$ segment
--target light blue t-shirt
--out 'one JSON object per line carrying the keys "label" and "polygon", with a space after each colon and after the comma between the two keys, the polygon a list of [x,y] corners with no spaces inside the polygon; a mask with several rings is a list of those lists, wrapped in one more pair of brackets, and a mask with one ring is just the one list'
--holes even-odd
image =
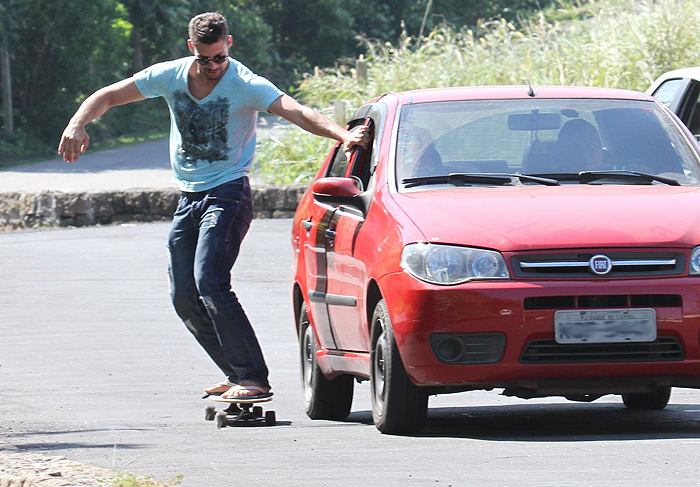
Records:
{"label": "light blue t-shirt", "polygon": [[190,56],[185,58],[156,64],[136,73],[134,77],[137,87],[143,96],[150,98],[161,96],[165,98],[169,107],[171,120],[170,141],[170,158],[175,181],[182,191],[193,192],[204,191],[246,175],[252,163],[255,149],[255,132],[258,111],[267,111],[271,103],[284,93],[266,79],[257,75],[239,62],[229,57],[229,68],[209,95],[202,99],[193,98],[188,88],[188,74],[195,58]]}

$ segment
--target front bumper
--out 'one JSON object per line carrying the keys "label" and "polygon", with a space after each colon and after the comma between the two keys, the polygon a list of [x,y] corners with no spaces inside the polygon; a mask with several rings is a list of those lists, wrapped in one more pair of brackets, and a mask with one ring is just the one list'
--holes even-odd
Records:
{"label": "front bumper", "polygon": [[[452,386],[463,389],[520,388],[535,390],[611,391],[622,392],[664,385],[700,387],[700,278],[686,277],[604,280],[476,281],[457,286],[438,286],[424,283],[403,272],[385,276],[379,283],[388,306],[398,346],[408,374],[416,384],[428,386]],[[657,319],[657,337],[671,339],[680,345],[681,354],[668,359],[646,359],[644,355],[627,360],[623,354],[581,359],[566,356],[572,348],[554,343],[554,313],[558,310],[557,303],[591,307],[607,302],[626,303],[628,307],[654,307]],[[495,363],[458,365],[442,363],[436,356],[430,344],[431,334],[504,334],[505,342],[502,358]],[[536,340],[558,346],[560,357],[546,362],[524,358],[523,351]]]}

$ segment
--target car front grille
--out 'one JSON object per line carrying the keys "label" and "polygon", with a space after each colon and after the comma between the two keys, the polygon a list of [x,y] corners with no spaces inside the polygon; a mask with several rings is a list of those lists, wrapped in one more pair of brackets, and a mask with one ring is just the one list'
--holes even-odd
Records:
{"label": "car front grille", "polygon": [[545,296],[524,298],[524,310],[592,309],[601,308],[657,308],[682,307],[682,296],[673,294],[652,294],[650,295],[595,295],[573,296]]}
{"label": "car front grille", "polygon": [[[686,257],[683,253],[677,252],[601,252],[599,253],[575,253],[553,254],[519,255],[512,257],[511,262],[515,276],[522,278],[618,278],[675,275],[683,274],[685,270]],[[596,272],[595,261],[601,258],[607,261],[604,272]]]}
{"label": "car front grille", "polygon": [[545,339],[534,340],[528,343],[521,356],[520,361],[524,364],[582,363],[601,362],[635,362],[680,361],[684,360],[684,351],[679,341],[672,337],[659,337],[654,342],[644,343],[609,343],[587,344],[560,344],[553,340]]}

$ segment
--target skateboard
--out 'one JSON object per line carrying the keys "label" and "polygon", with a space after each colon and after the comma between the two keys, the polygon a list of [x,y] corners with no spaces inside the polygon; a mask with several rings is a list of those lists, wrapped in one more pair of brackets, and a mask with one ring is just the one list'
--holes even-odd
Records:
{"label": "skateboard", "polygon": [[212,401],[229,404],[227,408],[217,412],[215,405],[208,405],[205,410],[205,419],[208,421],[216,421],[218,428],[238,426],[257,426],[259,425],[272,426],[276,425],[276,420],[275,411],[271,410],[263,412],[262,406],[255,406],[256,403],[268,402],[272,400],[272,397],[249,399],[236,398],[228,399],[213,395],[208,397]]}

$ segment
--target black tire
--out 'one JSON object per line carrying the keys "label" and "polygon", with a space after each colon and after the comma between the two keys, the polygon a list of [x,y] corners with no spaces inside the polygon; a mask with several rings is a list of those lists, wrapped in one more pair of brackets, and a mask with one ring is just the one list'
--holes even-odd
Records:
{"label": "black tire", "polygon": [[428,397],[420,388],[413,383],[406,372],[395,341],[393,330],[386,303],[382,300],[377,303],[372,319],[371,332],[372,339],[371,362],[371,377],[372,409],[374,423],[378,430],[386,434],[407,434],[416,433],[422,430],[427,419]]}
{"label": "black tire", "polygon": [[266,411],[264,417],[266,426],[275,426],[276,424],[276,416],[275,411]]}
{"label": "black tire", "polygon": [[354,385],[354,377],[350,375],[340,375],[330,381],[324,376],[317,363],[316,351],[317,347],[314,333],[308,318],[308,312],[304,302],[300,311],[299,325],[300,335],[300,352],[303,400],[305,411],[310,419],[344,420],[349,415],[352,404]]}
{"label": "black tire", "polygon": [[657,388],[654,392],[644,393],[632,393],[622,394],[622,399],[624,404],[628,409],[637,410],[663,410],[667,405],[669,401],[671,392],[671,387],[669,386]]}
{"label": "black tire", "polygon": [[219,412],[216,416],[217,427],[220,428],[224,428],[228,426],[228,421],[227,414],[224,412]]}
{"label": "black tire", "polygon": [[260,406],[254,406],[252,410],[252,414],[256,417],[262,417],[263,415],[263,408]]}

